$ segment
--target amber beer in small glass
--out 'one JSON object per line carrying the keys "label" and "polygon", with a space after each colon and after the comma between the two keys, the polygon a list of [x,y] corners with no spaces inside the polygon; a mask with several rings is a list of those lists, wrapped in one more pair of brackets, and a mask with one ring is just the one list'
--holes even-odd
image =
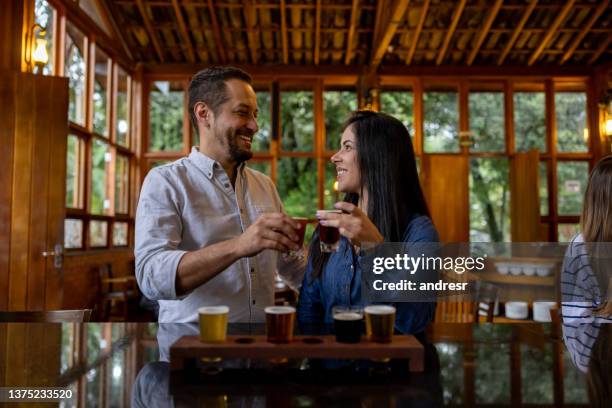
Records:
{"label": "amber beer in small glass", "polygon": [[226,338],[229,307],[227,306],[209,306],[198,308],[200,332],[200,341],[207,343],[216,343],[225,342]]}
{"label": "amber beer in small glass", "polygon": [[366,328],[366,335],[370,341],[381,343],[391,343],[393,336],[396,310],[395,307],[387,305],[371,305],[364,308]]}
{"label": "amber beer in small glass", "polygon": [[308,223],[308,218],[302,217],[290,217],[299,224],[299,229],[295,231],[298,236],[298,240],[297,244],[300,248],[297,250],[291,250],[284,255],[285,259],[290,260],[294,259],[298,259],[302,260],[304,255],[300,252],[304,243],[305,233]]}
{"label": "amber beer in small glass", "polygon": [[292,341],[293,336],[296,308],[289,306],[270,306],[265,308],[266,320],[266,330],[268,342],[275,343],[288,343]]}
{"label": "amber beer in small glass", "polygon": [[332,309],[332,313],[334,321],[334,328],[337,342],[342,343],[356,343],[360,342],[363,322],[363,309],[357,307],[337,306]]}
{"label": "amber beer in small glass", "polygon": [[[326,226],[319,224],[320,249],[322,253],[329,253],[334,252],[338,249],[340,241],[340,236],[339,229],[335,227]],[[340,214],[343,212],[340,210],[320,210],[316,213],[329,213]]]}

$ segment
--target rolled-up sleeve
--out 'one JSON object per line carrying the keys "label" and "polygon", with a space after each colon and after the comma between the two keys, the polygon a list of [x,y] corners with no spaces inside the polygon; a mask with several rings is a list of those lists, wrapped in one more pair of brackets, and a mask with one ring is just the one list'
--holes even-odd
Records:
{"label": "rolled-up sleeve", "polygon": [[181,242],[182,230],[182,223],[179,208],[179,199],[175,189],[170,182],[159,169],[153,169],[148,174],[143,184],[137,209],[135,225],[135,243],[136,277],[142,293],[148,298],[154,300],[173,300],[177,298],[175,288],[176,272],[181,258],[187,251],[177,249]]}

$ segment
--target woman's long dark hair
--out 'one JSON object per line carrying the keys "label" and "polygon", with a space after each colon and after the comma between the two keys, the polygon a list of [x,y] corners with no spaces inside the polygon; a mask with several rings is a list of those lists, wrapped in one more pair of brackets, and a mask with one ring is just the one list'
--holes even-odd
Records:
{"label": "woman's long dark hair", "polygon": [[[389,115],[372,111],[356,111],[344,124],[343,131],[350,126],[356,140],[357,161],[361,175],[361,192],[368,191],[367,214],[387,242],[401,242],[408,224],[415,215],[429,215],[427,204],[419,182],[415,157],[409,133],[405,126],[397,119]],[[318,233],[315,233],[315,238],[311,243],[310,249],[313,259],[313,280],[319,276],[329,255],[320,253]],[[344,201],[357,205],[359,198],[357,193],[345,194]]]}

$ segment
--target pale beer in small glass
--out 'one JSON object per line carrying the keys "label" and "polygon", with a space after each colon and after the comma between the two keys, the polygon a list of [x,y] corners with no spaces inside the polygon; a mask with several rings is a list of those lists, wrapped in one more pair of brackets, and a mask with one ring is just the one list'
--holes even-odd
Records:
{"label": "pale beer in small glass", "polygon": [[198,308],[200,332],[200,341],[208,343],[216,343],[225,342],[226,338],[229,307],[227,306],[207,306]]}

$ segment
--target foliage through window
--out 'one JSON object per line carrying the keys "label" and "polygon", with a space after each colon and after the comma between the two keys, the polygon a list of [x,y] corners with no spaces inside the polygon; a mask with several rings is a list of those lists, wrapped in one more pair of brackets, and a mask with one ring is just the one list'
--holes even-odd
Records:
{"label": "foliage through window", "polygon": [[150,96],[150,105],[149,116],[150,130],[149,151],[179,151],[183,149],[183,118],[185,106],[184,105],[184,92],[181,82],[158,81],[153,83],[153,87]]}

